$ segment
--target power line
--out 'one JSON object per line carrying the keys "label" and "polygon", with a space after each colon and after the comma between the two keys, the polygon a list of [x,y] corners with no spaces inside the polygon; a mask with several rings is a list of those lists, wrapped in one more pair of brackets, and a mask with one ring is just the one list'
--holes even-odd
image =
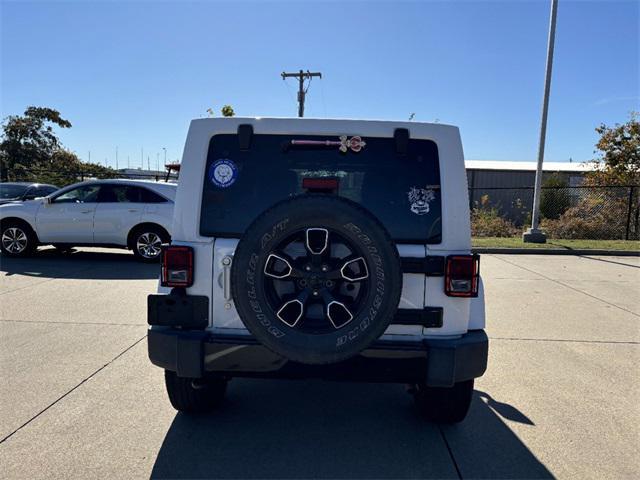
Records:
{"label": "power line", "polygon": [[[297,78],[299,83],[298,96],[298,102],[299,106],[298,111],[298,117],[304,117],[304,106],[306,94],[309,88],[311,81],[313,77],[317,77],[322,78],[321,72],[310,72],[308,69],[305,73],[301,68],[298,73],[292,73],[282,72],[281,75],[284,81],[285,79],[290,77]],[[305,79],[309,80],[309,81],[305,90],[304,81]]]}

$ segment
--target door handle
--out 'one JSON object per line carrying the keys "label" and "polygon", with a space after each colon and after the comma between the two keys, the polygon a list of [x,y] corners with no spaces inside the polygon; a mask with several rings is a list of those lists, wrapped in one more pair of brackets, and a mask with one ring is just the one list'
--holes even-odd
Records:
{"label": "door handle", "polygon": [[91,213],[94,211],[92,210],[84,210],[79,213],[86,214]]}
{"label": "door handle", "polygon": [[232,257],[226,256],[222,259],[223,271],[223,296],[226,301],[231,301],[231,287],[230,270],[232,261]]}
{"label": "door handle", "polygon": [[140,211],[137,209],[128,209],[128,212],[134,213]]}

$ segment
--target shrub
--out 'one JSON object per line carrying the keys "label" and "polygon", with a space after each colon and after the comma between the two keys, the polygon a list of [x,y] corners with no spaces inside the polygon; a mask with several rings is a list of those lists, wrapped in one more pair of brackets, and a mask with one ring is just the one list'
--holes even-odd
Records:
{"label": "shrub", "polygon": [[496,208],[487,208],[488,196],[484,195],[481,199],[480,205],[473,209],[471,213],[471,234],[475,237],[511,237],[516,236],[521,232],[512,222],[502,217]]}
{"label": "shrub", "polygon": [[622,198],[616,198],[606,194],[598,196],[592,195],[581,200],[575,207],[571,207],[557,219],[541,219],[540,228],[551,238],[574,239],[617,239],[624,238],[626,226],[628,203]]}

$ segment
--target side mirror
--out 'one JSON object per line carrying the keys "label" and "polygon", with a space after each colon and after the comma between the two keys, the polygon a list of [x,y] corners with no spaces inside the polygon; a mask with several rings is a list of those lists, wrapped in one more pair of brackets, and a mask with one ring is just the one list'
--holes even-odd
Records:
{"label": "side mirror", "polygon": [[42,200],[44,205],[50,205],[51,203],[51,198],[49,197],[43,197]]}

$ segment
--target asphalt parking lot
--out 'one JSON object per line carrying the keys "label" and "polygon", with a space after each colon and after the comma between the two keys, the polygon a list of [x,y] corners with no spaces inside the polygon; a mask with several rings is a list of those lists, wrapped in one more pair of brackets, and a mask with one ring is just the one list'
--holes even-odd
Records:
{"label": "asphalt parking lot", "polygon": [[481,266],[485,283],[490,353],[488,373],[476,383],[475,397],[467,421],[455,427],[440,427],[419,419],[403,386],[292,381],[233,380],[224,408],[210,415],[191,418],[174,412],[165,396],[162,374],[146,357],[146,294],[154,292],[158,266],[135,263],[132,255],[116,250],[84,249],[68,256],[44,249],[37,257],[21,260],[1,258],[0,309],[0,368],[3,382],[0,391],[0,478],[318,478],[637,478],[639,473],[640,377],[640,258],[484,255]]}

